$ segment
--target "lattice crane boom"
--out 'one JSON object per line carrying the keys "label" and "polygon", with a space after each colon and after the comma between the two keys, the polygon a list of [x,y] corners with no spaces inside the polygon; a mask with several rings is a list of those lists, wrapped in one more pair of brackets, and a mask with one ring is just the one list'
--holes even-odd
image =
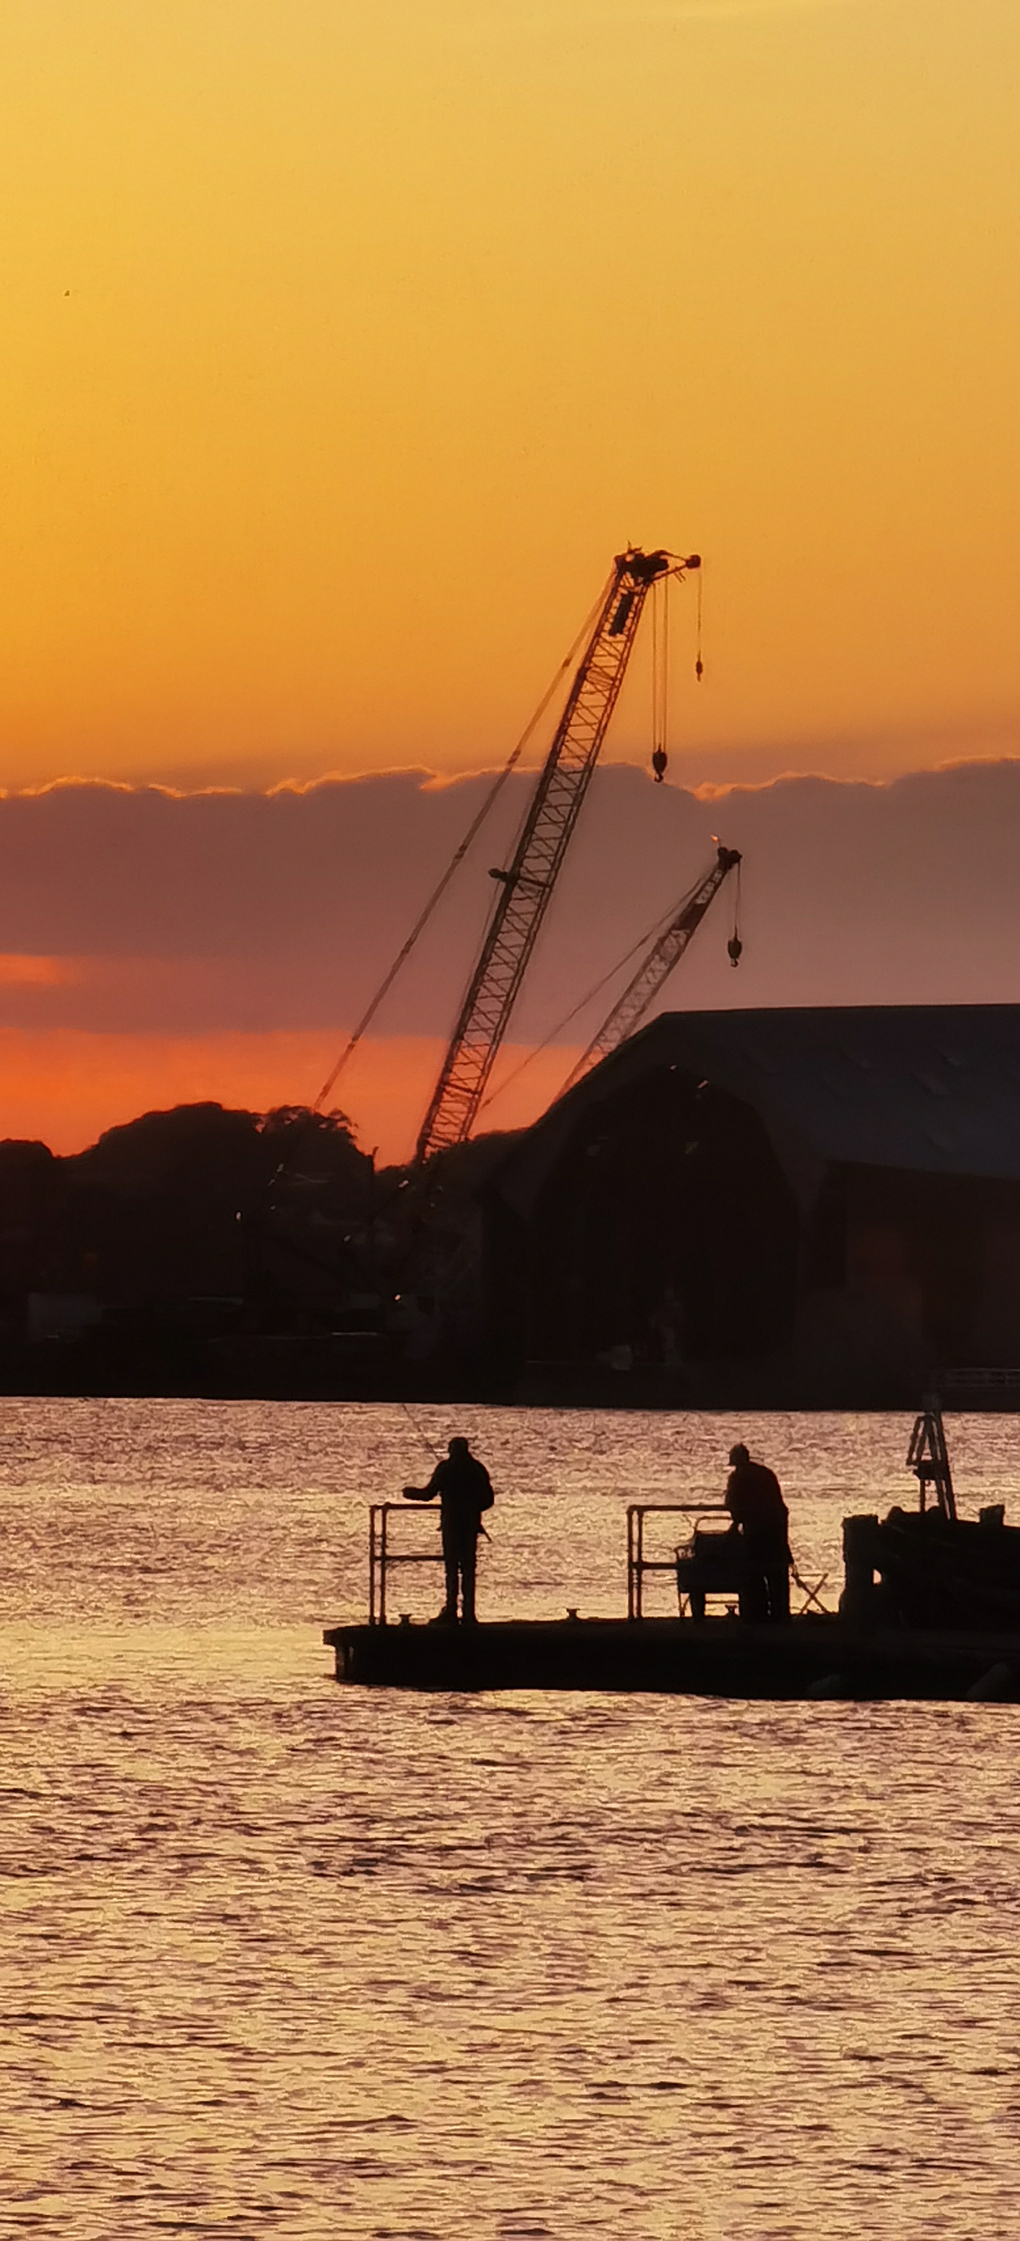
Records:
{"label": "lattice crane boom", "polygon": [[417,1143],[416,1158],[420,1163],[437,1150],[462,1142],[470,1135],[495,1059],[503,1039],[622,685],[648,592],[658,578],[701,566],[698,555],[679,562],[664,550],[647,554],[631,547],[618,556],[533,797],[510,866],[494,873],[500,892]]}
{"label": "lattice crane boom", "polygon": [[[667,927],[650,948],[566,1082],[562,1095],[604,1058],[614,1051],[635,1029],[685,951],[726,876],[741,864],[741,853],[718,844],[717,860],[696,888],[687,895]],[[730,945],[731,960],[736,963],[741,950],[736,935]]]}

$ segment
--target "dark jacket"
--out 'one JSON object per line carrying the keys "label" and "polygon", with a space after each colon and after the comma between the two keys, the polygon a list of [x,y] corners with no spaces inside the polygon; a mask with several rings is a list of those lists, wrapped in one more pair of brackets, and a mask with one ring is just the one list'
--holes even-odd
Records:
{"label": "dark jacket", "polygon": [[444,1459],[438,1463],[427,1486],[423,1489],[404,1488],[408,1499],[423,1501],[440,1498],[443,1531],[459,1538],[474,1538],[481,1530],[481,1514],[493,1506],[494,1496],[488,1471],[473,1455],[468,1454]]}
{"label": "dark jacket", "polygon": [[785,1551],[788,1546],[788,1513],[777,1477],[768,1467],[752,1461],[737,1464],[731,1473],[727,1486],[726,1505],[747,1544],[761,1550]]}

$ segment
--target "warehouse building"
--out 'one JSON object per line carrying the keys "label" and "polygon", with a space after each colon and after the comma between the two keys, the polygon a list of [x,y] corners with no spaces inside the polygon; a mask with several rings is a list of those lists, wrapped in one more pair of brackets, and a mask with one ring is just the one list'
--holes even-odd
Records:
{"label": "warehouse building", "polygon": [[967,1373],[1007,1374],[1020,1360],[1020,1005],[726,1011],[663,1015],[621,1047],[513,1144],[488,1197],[487,1310],[491,1351],[504,1360],[584,1377],[669,1397],[768,1404],[911,1405],[926,1382],[964,1387]]}

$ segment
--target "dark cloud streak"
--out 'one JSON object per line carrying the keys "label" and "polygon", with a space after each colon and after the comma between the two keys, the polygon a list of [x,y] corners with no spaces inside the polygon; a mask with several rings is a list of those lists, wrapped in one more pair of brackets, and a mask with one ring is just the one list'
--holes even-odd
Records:
{"label": "dark cloud streak", "polygon": [[[0,1025],[186,1034],[222,1030],[325,1029],[342,1034],[364,1006],[491,784],[489,775],[438,788],[408,773],[273,792],[181,795],[84,783],[0,799],[0,952],[78,960],[75,978],[50,985],[0,985]],[[543,936],[514,1033],[537,1038],[706,865],[714,831],[745,851],[745,963],[736,975],[725,964],[728,902],[719,902],[670,990],[670,1004],[1011,1000],[1017,992],[1020,761],[963,764],[878,786],[798,777],[705,800],[621,766],[599,772]],[[505,860],[532,781],[513,779],[376,1027],[385,1034],[437,1034],[447,1030],[493,896],[486,867]]]}

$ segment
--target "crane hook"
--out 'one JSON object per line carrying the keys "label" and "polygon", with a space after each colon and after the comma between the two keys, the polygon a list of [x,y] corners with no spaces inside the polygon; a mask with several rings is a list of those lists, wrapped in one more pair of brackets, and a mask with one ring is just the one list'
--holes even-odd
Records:
{"label": "crane hook", "polygon": [[735,932],[727,944],[727,951],[732,967],[737,968],[742,952],[743,944]]}
{"label": "crane hook", "polygon": [[668,763],[668,756],[666,751],[661,745],[654,750],[651,760],[656,783],[662,783]]}

